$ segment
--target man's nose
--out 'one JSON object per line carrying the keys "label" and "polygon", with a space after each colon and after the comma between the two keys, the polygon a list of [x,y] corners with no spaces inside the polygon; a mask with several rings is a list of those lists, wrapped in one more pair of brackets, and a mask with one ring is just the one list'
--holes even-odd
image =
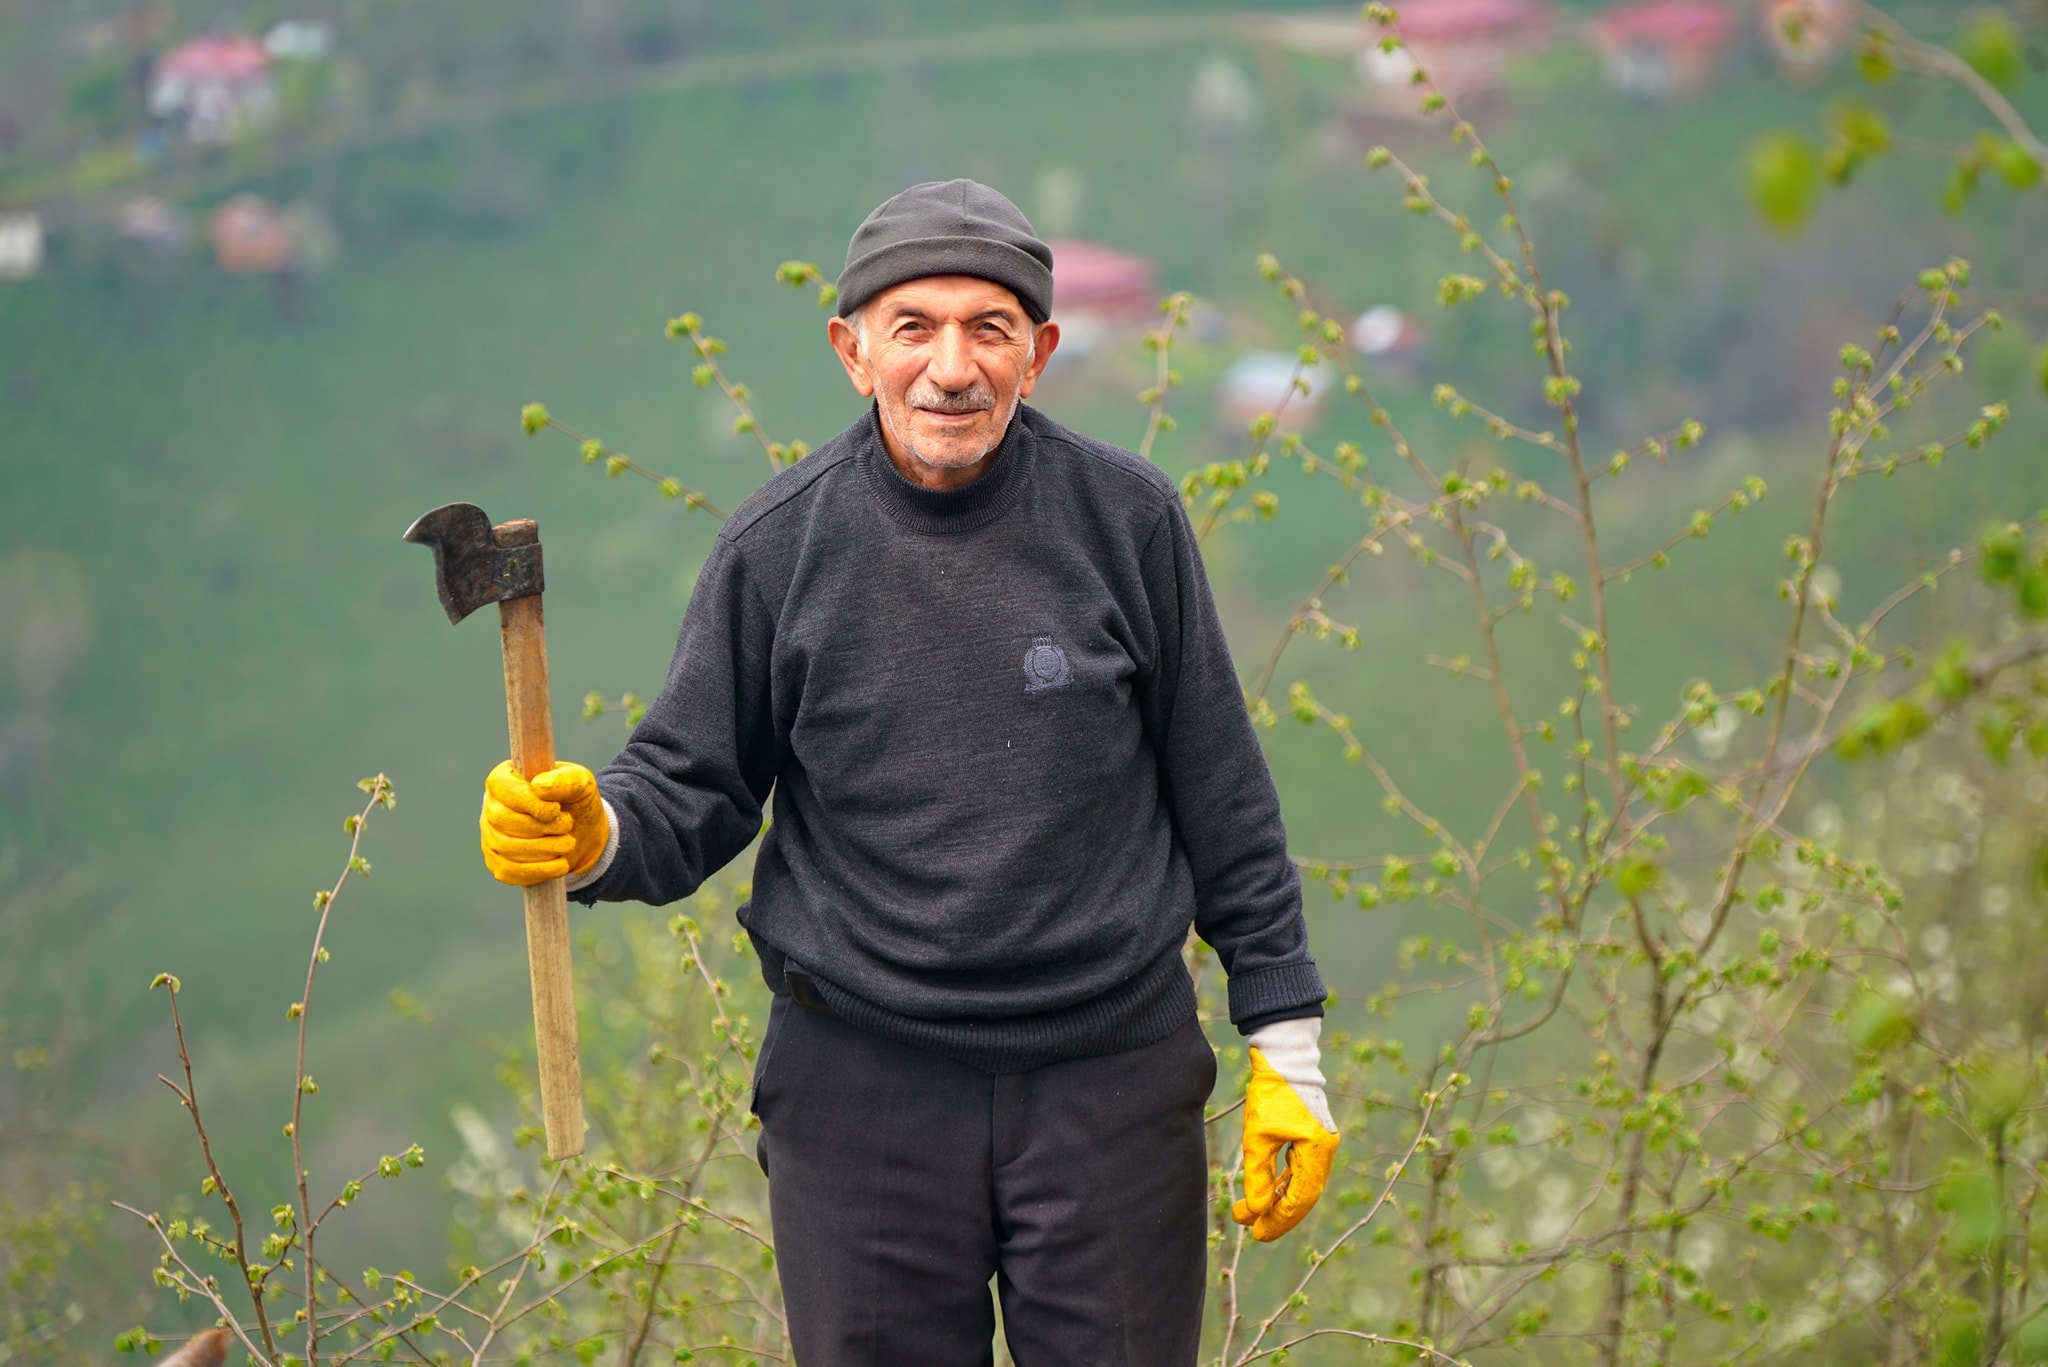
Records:
{"label": "man's nose", "polygon": [[936,387],[955,394],[971,387],[979,376],[964,332],[957,327],[947,326],[939,329],[927,359],[926,376]]}

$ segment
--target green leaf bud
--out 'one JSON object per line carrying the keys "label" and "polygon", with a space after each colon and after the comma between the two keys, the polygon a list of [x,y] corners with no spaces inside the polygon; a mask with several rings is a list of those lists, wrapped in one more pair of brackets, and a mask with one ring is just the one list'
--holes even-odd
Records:
{"label": "green leaf bud", "polygon": [[2003,89],[2011,89],[2025,74],[2026,65],[2022,40],[2009,18],[2000,9],[1981,10],[1957,45],[1957,53],[1985,80]]}
{"label": "green leaf bud", "polygon": [[2003,767],[2009,762],[2015,735],[2014,716],[2004,708],[1988,710],[1978,718],[1977,725],[1979,740],[1988,758],[1996,765]]}
{"label": "green leaf bud", "polygon": [[1986,582],[1995,583],[2011,582],[2018,577],[2025,548],[2025,534],[2017,523],[2009,523],[1985,534],[1979,543],[1980,571]]}
{"label": "green leaf bud", "polygon": [[1889,35],[1878,29],[1871,29],[1866,32],[1863,42],[1856,55],[1857,69],[1862,78],[1873,84],[1881,84],[1889,80],[1897,71],[1891,49]]}
{"label": "green leaf bud", "polygon": [[1614,872],[1614,883],[1618,892],[1631,899],[1639,897],[1651,890],[1661,878],[1661,868],[1650,860],[1634,859],[1625,863]]}
{"label": "green leaf bud", "polygon": [[1857,994],[1845,1011],[1843,1025],[1852,1045],[1860,1054],[1880,1053],[1910,1036],[1914,1029],[1914,1022],[1901,1005],[1886,994],[1866,988]]}
{"label": "green leaf bud", "polygon": [[1822,168],[1819,156],[1807,140],[1791,133],[1768,134],[1751,143],[1748,154],[1752,200],[1767,225],[1787,234],[1798,231],[1809,216],[1819,195]]}
{"label": "green leaf bud", "polygon": [[545,406],[539,403],[528,403],[521,409],[521,423],[523,431],[530,436],[537,433],[550,423],[550,416]]}
{"label": "green leaf bud", "polygon": [[2023,613],[2030,618],[2040,618],[2048,615],[2048,568],[2037,568],[2034,572],[2027,575],[2021,580],[2019,588],[2019,604]]}
{"label": "green leaf bud", "polygon": [[581,444],[580,452],[583,463],[587,465],[595,463],[604,456],[604,447],[602,442],[596,439],[588,439]]}

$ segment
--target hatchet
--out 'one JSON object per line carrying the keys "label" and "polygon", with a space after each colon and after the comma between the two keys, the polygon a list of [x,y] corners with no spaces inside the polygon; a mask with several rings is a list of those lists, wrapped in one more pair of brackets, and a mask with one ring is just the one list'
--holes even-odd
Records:
{"label": "hatchet", "polygon": [[[528,779],[555,764],[542,607],[542,549],[535,520],[520,519],[493,526],[484,512],[473,504],[451,503],[424,514],[403,534],[406,541],[429,546],[435,557],[437,594],[452,624],[492,601],[499,605],[504,680],[512,763]],[[584,1152],[584,1122],[569,930],[563,879],[555,879],[523,889],[542,1110],[549,1159],[559,1160]]]}

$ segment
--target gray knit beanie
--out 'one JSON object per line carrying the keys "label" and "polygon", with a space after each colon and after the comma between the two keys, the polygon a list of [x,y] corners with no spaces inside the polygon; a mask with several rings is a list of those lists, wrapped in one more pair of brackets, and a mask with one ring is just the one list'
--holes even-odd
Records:
{"label": "gray knit beanie", "polygon": [[1053,297],[1052,256],[1019,209],[999,192],[969,179],[918,184],[889,199],[871,213],[852,236],[845,267],[837,282],[839,316],[847,317],[882,291],[909,280],[938,275],[968,275],[1010,288],[1035,324],[1050,317]]}

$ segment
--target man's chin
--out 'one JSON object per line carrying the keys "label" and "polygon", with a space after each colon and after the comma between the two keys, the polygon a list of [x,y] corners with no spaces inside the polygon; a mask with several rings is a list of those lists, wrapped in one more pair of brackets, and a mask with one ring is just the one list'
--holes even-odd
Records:
{"label": "man's chin", "polygon": [[949,428],[935,433],[926,424],[918,424],[923,430],[916,432],[915,451],[919,459],[930,465],[957,468],[972,466],[985,458],[998,442],[984,424],[963,430]]}

